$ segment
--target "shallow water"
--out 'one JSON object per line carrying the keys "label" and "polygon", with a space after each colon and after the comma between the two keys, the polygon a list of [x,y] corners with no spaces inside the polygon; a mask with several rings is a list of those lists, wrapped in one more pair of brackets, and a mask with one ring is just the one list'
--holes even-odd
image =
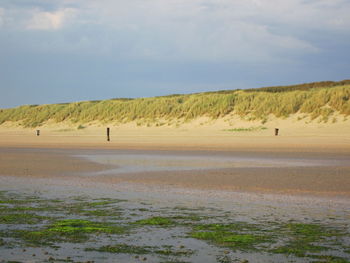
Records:
{"label": "shallow water", "polygon": [[116,151],[115,153],[105,154],[101,153],[97,154],[92,154],[74,155],[77,157],[83,158],[95,162],[115,166],[115,168],[96,173],[94,175],[103,174],[108,174],[131,173],[140,172],[163,171],[170,171],[203,170],[209,169],[242,168],[280,167],[303,167],[334,166],[343,164],[347,164],[338,160],[320,159],[296,158],[283,158],[256,156],[251,157],[247,156],[233,155],[234,156],[220,155],[215,155],[211,156],[198,154],[192,154],[184,156],[177,154],[162,153],[162,154],[146,152],[144,153],[119,153]]}
{"label": "shallow water", "polygon": [[[1,238],[12,245],[0,246],[1,263],[13,260],[28,262],[47,262],[51,256],[57,261],[80,262],[91,260],[98,262],[202,262],[242,262],[246,259],[250,262],[313,262],[337,262],[328,260],[321,260],[306,256],[301,257],[291,254],[270,252],[276,247],[283,245],[290,236],[288,232],[279,232],[275,230],[290,224],[308,224],[312,226],[320,225],[328,229],[342,231],[341,236],[327,236],[327,249],[310,254],[341,257],[344,263],[350,261],[350,241],[350,198],[329,197],[297,196],[226,191],[185,189],[177,187],[123,183],[111,184],[81,180],[80,176],[67,176],[60,178],[33,178],[1,176],[0,191],[15,195],[19,199],[26,199],[33,196],[42,199],[44,204],[49,204],[53,200],[58,200],[63,203],[55,203],[55,210],[41,211],[41,215],[50,216],[56,219],[84,219],[130,226],[132,232],[122,235],[91,235],[88,241],[81,243],[57,242],[57,248],[45,246],[33,247],[18,238],[7,238],[3,231],[23,228],[35,231],[45,227],[45,223],[34,225],[18,225],[0,224]],[[116,168],[96,173],[86,173],[81,177],[145,171],[193,170],[219,168],[246,167],[284,167],[338,165],[346,161],[322,158],[270,157],[252,156],[193,154],[182,155],[165,153],[114,152],[74,153],[74,156],[114,166]],[[190,234],[197,225],[215,224],[219,225],[232,224],[239,222],[256,225],[258,229],[248,233],[259,235],[268,229],[268,236],[274,236],[274,241],[251,249],[237,249],[194,238]],[[87,216],[81,213],[89,208],[71,212],[68,207],[73,203],[98,201],[106,198],[125,201],[99,208],[112,212],[106,216]],[[154,247],[152,252],[140,255],[131,253],[113,253],[93,251],[85,251],[85,248],[94,248],[115,244],[124,244],[141,247],[147,246]],[[177,223],[170,226],[158,226],[146,225],[134,227],[134,222],[155,217],[173,218]],[[167,245],[175,252],[194,252],[184,255],[169,255],[157,254],[156,250],[163,249]],[[113,217],[113,210],[121,215]],[[189,217],[183,221],[177,217]]]}
{"label": "shallow water", "polygon": [[[109,198],[126,201],[118,203],[118,211],[122,211],[122,218],[118,219],[111,217],[93,218],[105,222],[118,222],[124,224],[158,216],[172,218],[179,216],[194,215],[199,216],[201,224],[225,224],[235,222],[243,222],[257,225],[261,228],[274,228],[277,223],[283,225],[293,222],[308,224],[320,224],[333,229],[341,229],[350,233],[350,219],[349,200],[340,198],[335,199],[231,192],[219,191],[209,191],[163,188],[131,184],[108,185],[101,183],[90,184],[67,180],[51,179],[39,179],[28,181],[21,178],[2,177],[2,182],[0,190],[7,190],[20,196],[33,195],[48,200],[61,200],[65,203],[76,202],[73,200],[90,201],[102,198]],[[9,248],[0,248],[0,253],[3,259],[29,262],[35,253],[36,263],[49,259],[48,255],[56,259],[64,259],[69,255],[71,262],[91,260],[98,262],[141,262],[145,256],[148,262],[238,262],[245,260],[252,262],[312,262],[310,258],[299,257],[289,255],[270,253],[269,249],[251,250],[233,250],[218,246],[204,240],[200,240],[189,237],[190,228],[199,223],[195,221],[187,225],[183,225],[167,227],[155,226],[147,226],[141,227],[127,235],[113,237],[97,236],[82,244],[58,243],[58,250],[47,247],[32,248],[20,243]],[[136,246],[153,246],[161,249],[165,246],[171,246],[173,250],[179,250],[180,246],[195,253],[184,256],[163,256],[153,253],[148,254],[136,259],[135,254],[96,252],[83,250],[88,248],[121,243]],[[350,247],[350,240],[342,237],[342,244],[320,254],[339,256],[350,259],[350,255],[342,252],[346,247]],[[64,218],[82,218],[81,215],[67,214],[60,212]],[[283,240],[283,235],[277,239]]]}

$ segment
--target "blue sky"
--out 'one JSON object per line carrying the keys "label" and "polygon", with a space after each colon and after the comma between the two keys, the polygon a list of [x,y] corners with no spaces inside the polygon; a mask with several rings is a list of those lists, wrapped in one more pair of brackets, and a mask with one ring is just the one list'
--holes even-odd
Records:
{"label": "blue sky", "polygon": [[350,0],[344,0],[127,0],[0,0],[0,109],[25,104],[38,104],[122,97],[136,97],[155,96],[178,93],[189,93],[212,90],[247,88],[328,80],[340,80],[349,78],[350,60]]}

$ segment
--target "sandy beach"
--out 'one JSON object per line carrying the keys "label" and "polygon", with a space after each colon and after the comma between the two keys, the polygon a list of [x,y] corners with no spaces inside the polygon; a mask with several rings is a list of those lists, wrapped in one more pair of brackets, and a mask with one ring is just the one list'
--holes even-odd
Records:
{"label": "sandy beach", "polygon": [[[61,148],[100,149],[120,149],[185,150],[245,151],[254,152],[340,152],[350,154],[350,120],[339,121],[335,123],[324,123],[317,120],[311,121],[298,120],[299,115],[294,115],[285,119],[279,119],[272,116],[268,123],[263,124],[259,121],[245,121],[235,117],[220,118],[215,120],[203,117],[192,121],[183,123],[179,126],[138,126],[136,122],[121,124],[110,124],[93,123],[85,125],[83,129],[78,129],[73,123],[48,123],[38,128],[23,128],[17,123],[6,122],[0,126],[0,147],[9,147]],[[106,141],[106,127],[110,127],[110,142]],[[279,136],[274,136],[275,128],[279,128]],[[40,129],[40,136],[36,136],[36,129]],[[338,119],[344,119],[340,115]]]}
{"label": "sandy beach", "polygon": [[349,71],[350,1],[228,1],[201,0],[195,1],[66,1],[6,1],[0,1],[1,77],[0,116],[0,263],[20,262],[121,263],[350,263],[350,86]]}
{"label": "sandy beach", "polygon": [[[114,184],[123,182],[152,185],[164,185],[197,189],[270,192],[286,194],[305,194],[350,196],[350,124],[348,120],[330,124],[316,121],[311,122],[299,121],[297,115],[284,119],[273,118],[261,128],[252,131],[244,130],[238,132],[230,128],[233,122],[235,127],[261,127],[262,123],[237,119],[224,119],[211,120],[207,118],[201,118],[177,127],[146,127],[131,123],[115,125],[111,124],[89,124],[83,129],[77,129],[70,123],[52,124],[48,123],[36,129],[25,129],[14,123],[4,123],[0,129],[0,167],[1,175],[14,176],[79,178],[84,180]],[[118,155],[128,153],[125,158],[138,161],[139,156],[156,156],[168,156],[167,161],[178,158],[183,158],[182,163],[175,163],[163,169],[149,170],[142,167],[138,170],[125,173],[121,170],[116,169],[123,160],[115,160],[111,163],[101,159],[96,161],[92,158],[83,158],[78,155]],[[99,176],[86,177],[83,173],[91,173],[100,171]],[[106,127],[110,127],[111,135],[110,142],[106,137]],[[279,128],[279,136],[274,136],[275,126]],[[201,158],[193,168],[193,158]],[[106,173],[101,172],[114,169],[117,173],[110,172]],[[182,165],[191,167],[191,169],[181,169]],[[156,163],[149,163],[150,167],[159,165]],[[36,136],[37,129],[40,129],[40,136]],[[210,158],[216,158],[212,163],[208,162]]]}
{"label": "sandy beach", "polygon": [[[106,140],[106,125],[96,125],[80,130],[67,126],[40,126],[41,135],[36,137],[36,130],[10,126],[0,128],[0,191],[3,215],[0,231],[1,254],[6,260],[26,261],[30,259],[64,261],[68,258],[74,262],[138,262],[142,261],[155,262],[246,262],[294,262],[303,263],[312,258],[329,259],[348,259],[348,234],[350,187],[350,141],[347,122],[332,126],[317,124],[305,127],[279,124],[282,133],[274,137],[275,123],[269,124],[266,129],[240,132],[227,131],[229,127],[217,122],[212,125],[204,126],[191,124],[180,128],[120,126],[111,126],[111,142]],[[78,226],[82,235],[71,235],[65,231],[66,224],[68,228]],[[99,227],[99,231],[91,233],[89,223]],[[30,221],[40,223],[26,228]],[[110,234],[111,228],[118,233]],[[38,241],[36,234],[43,236]]]}

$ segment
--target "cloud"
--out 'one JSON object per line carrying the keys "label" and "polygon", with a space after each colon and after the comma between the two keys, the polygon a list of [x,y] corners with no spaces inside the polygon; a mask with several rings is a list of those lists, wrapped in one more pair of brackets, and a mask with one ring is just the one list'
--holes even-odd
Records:
{"label": "cloud", "polygon": [[0,8],[0,28],[3,26],[4,22],[4,17],[3,19],[4,15],[4,9],[2,8]]}
{"label": "cloud", "polygon": [[75,11],[74,9],[70,8],[64,8],[53,12],[41,11],[37,9],[33,11],[33,13],[32,17],[27,23],[26,27],[27,29],[36,30],[54,30],[61,29],[64,25],[67,19],[72,17],[74,15]]}
{"label": "cloud", "polygon": [[276,52],[314,52],[319,49],[306,39],[285,30],[276,31],[274,27],[275,21],[270,24],[260,12],[264,10],[268,17],[273,17],[281,11],[287,12],[288,6],[283,6],[274,11],[274,6],[267,6],[267,1],[258,1],[240,0],[234,1],[222,0],[218,1],[202,0],[187,1],[183,0],[172,0],[166,1],[153,0],[149,1],[130,1],[126,3],[118,1],[105,1],[103,5],[96,2],[86,6],[86,12],[98,14],[98,24],[107,25],[110,29],[123,36],[127,43],[128,48],[127,52],[130,56],[134,56],[172,59],[219,60],[256,60],[275,59]]}
{"label": "cloud", "polygon": [[[11,90],[17,90],[12,94],[28,94],[36,101],[38,96],[33,90],[52,98],[62,96],[62,100],[81,100],[83,95],[90,94],[91,98],[127,96],[145,96],[172,93],[192,92],[211,89],[252,87],[296,83],[319,80],[348,78],[350,65],[349,45],[350,41],[350,0],[344,0],[127,0],[0,0],[0,77],[5,96]],[[28,97],[22,96],[24,104]],[[7,98],[0,98],[7,103]]]}
{"label": "cloud", "polygon": [[[326,42],[326,36],[335,34],[350,35],[350,21],[347,16],[350,11],[350,1],[338,0],[234,0],[147,0],[103,0],[99,1],[89,0],[76,0],[30,1],[24,6],[17,0],[4,0],[11,16],[10,27],[30,31],[43,31],[42,35],[35,34],[36,40],[32,38],[33,45],[27,45],[40,50],[59,52],[73,52],[106,55],[121,59],[185,60],[212,61],[286,61],[308,54],[322,52],[323,44],[317,40],[321,35]],[[55,35],[44,35],[48,31],[55,31]],[[40,44],[43,37],[47,40]],[[54,41],[55,45],[47,44]]]}

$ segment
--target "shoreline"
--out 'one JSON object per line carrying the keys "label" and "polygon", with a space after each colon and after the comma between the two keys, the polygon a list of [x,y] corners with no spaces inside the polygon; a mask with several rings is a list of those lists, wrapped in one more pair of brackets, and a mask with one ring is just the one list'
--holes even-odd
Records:
{"label": "shoreline", "polygon": [[346,210],[350,203],[349,196],[334,195],[332,196],[307,194],[289,194],[273,192],[243,191],[216,190],[214,189],[193,189],[169,186],[149,185],[144,184],[123,182],[117,185],[113,185],[100,182],[93,182],[81,181],[73,183],[68,180],[61,180],[57,178],[38,178],[34,181],[29,178],[6,176],[0,176],[3,180],[4,184],[0,188],[9,192],[36,193],[45,196],[54,198],[62,195],[67,197],[88,196],[91,198],[115,198],[131,200],[139,202],[143,202],[151,201],[159,204],[173,202],[186,203],[190,206],[209,206],[221,204],[225,207],[229,207],[231,202],[252,203],[258,205],[261,203],[283,207],[287,207],[292,205],[297,207],[302,206],[309,206],[312,204],[313,208],[320,206],[329,206],[329,209],[337,207]]}

